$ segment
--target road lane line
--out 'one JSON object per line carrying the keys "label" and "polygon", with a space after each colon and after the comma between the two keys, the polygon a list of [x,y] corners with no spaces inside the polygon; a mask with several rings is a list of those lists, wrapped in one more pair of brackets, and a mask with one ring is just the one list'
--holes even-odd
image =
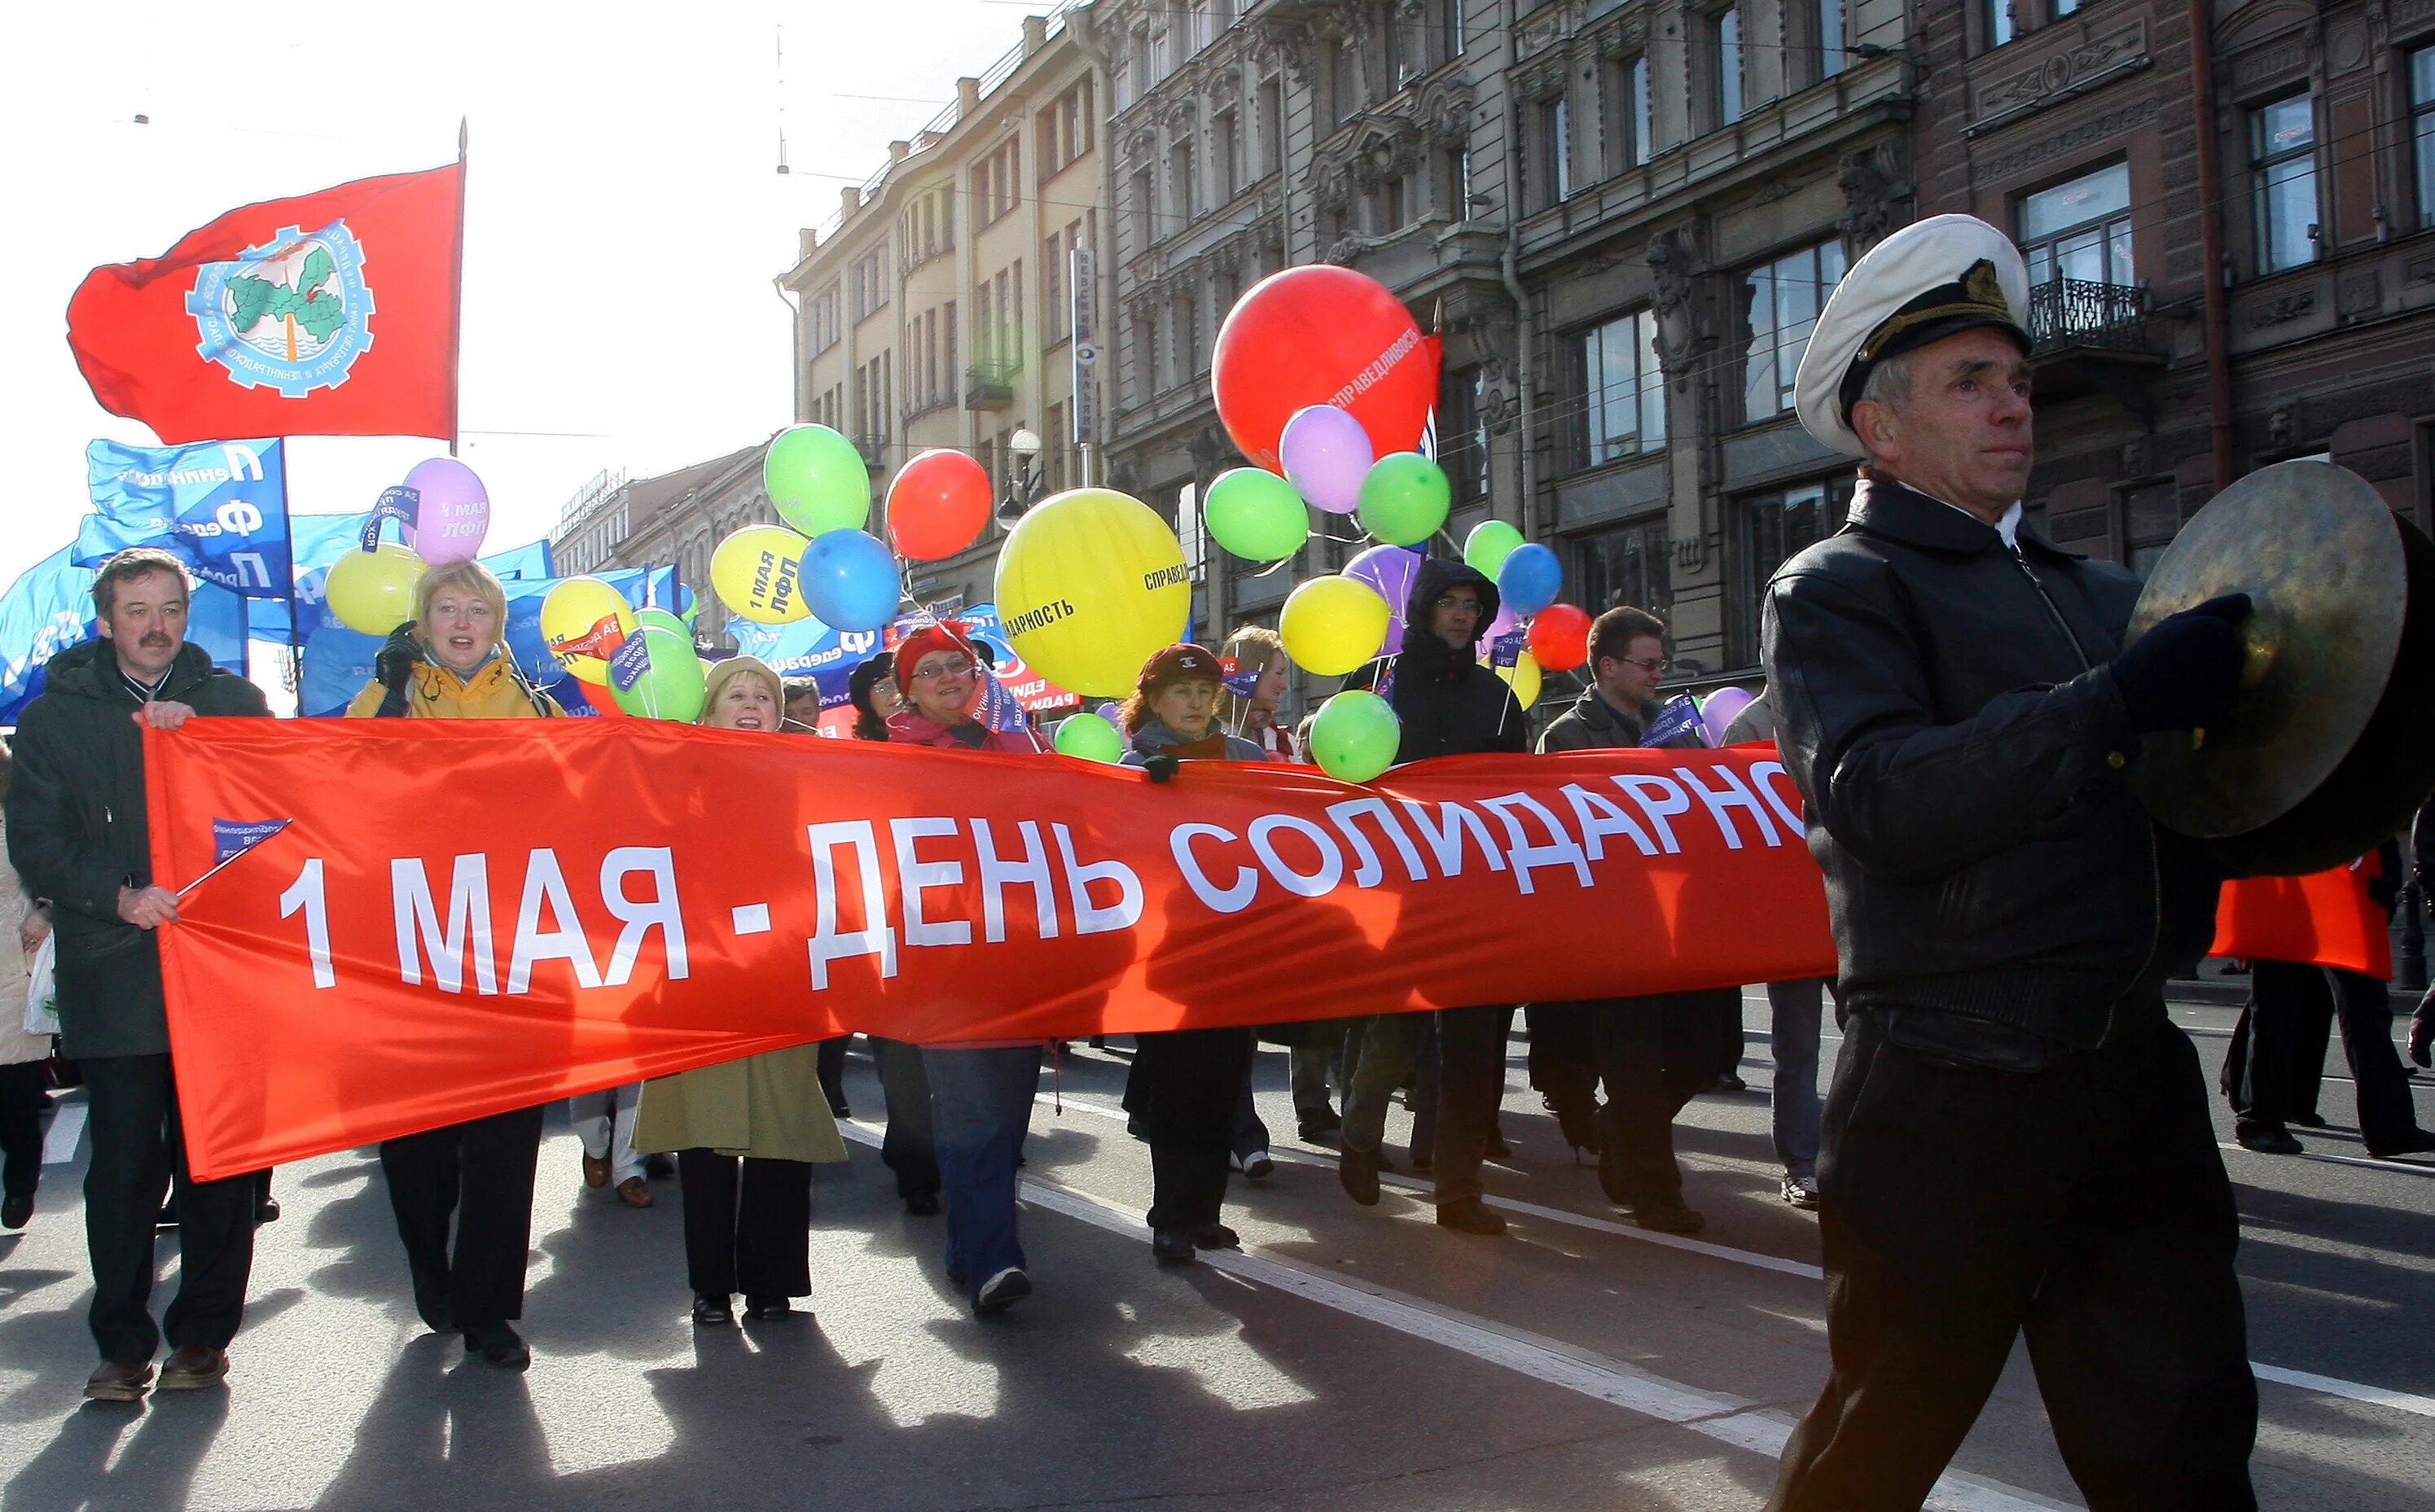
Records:
{"label": "road lane line", "polygon": [[2423,1417],[2435,1418],[2435,1398],[2378,1388],[2303,1371],[2292,1370],[2252,1362],[2253,1372],[2260,1379],[2303,1389],[2360,1401]]}
{"label": "road lane line", "polygon": [[74,1160],[88,1116],[88,1105],[80,1100],[60,1103],[56,1106],[45,1140],[43,1161],[45,1166],[67,1164]]}
{"label": "road lane line", "polygon": [[2435,1165],[2426,1165],[2404,1161],[2324,1154],[2305,1149],[2294,1156],[2273,1155],[2264,1152],[2249,1150],[2236,1143],[2219,1141],[2219,1149],[2270,1160],[2299,1160],[2341,1165],[2380,1172],[2435,1178]]}

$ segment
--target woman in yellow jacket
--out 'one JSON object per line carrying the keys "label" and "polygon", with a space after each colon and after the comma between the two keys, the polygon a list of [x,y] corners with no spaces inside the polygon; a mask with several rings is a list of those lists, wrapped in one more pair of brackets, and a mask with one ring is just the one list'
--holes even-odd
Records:
{"label": "woman in yellow jacket", "polygon": [[[818,1074],[818,1042],[805,1043],[646,1081],[634,1135],[638,1151],[677,1151],[694,1323],[709,1328],[733,1323],[732,1297],[743,1293],[748,1319],[781,1318],[791,1311],[790,1297],[809,1295],[808,1251],[814,1163],[843,1162],[848,1157]],[[717,662],[709,673],[701,725],[723,730],[778,732],[785,700],[775,671],[754,657],[741,656]]]}
{"label": "woman in yellow jacket", "polygon": [[[528,1251],[533,1189],[544,1109],[535,1106],[383,1142],[379,1157],[406,1250],[418,1314],[436,1332],[461,1329],[467,1352],[508,1369],[529,1365],[529,1349],[510,1324],[521,1316]],[[354,698],[346,713],[353,717],[521,718],[558,716],[563,710],[527,680],[504,648],[506,596],[496,577],[475,562],[462,562],[431,569],[416,584],[414,621],[391,634],[376,663],[380,675]],[[451,1213],[457,1222],[454,1249],[450,1246]]]}

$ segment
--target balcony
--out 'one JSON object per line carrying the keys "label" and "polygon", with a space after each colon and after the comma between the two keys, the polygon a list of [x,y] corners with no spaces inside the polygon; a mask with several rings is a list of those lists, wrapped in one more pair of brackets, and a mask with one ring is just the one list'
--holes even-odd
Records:
{"label": "balcony", "polygon": [[2168,361],[2152,324],[2150,292],[2146,287],[2076,280],[2057,280],[2032,286],[2027,328],[2031,341],[2030,357],[2039,403],[2058,402],[2096,392],[2106,394],[2144,420],[2151,419],[2150,380]]}
{"label": "balcony", "polygon": [[854,444],[867,466],[873,468],[886,466],[889,438],[885,434],[864,434],[854,437]]}
{"label": "balcony", "polygon": [[1020,370],[1019,363],[990,363],[976,365],[967,369],[963,407],[975,411],[992,411],[1011,408],[1015,400],[1014,380]]}

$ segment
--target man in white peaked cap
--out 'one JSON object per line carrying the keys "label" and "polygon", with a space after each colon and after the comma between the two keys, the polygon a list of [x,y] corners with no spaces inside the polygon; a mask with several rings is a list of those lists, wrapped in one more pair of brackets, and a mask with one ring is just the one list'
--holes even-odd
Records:
{"label": "man in white peaked cap", "polygon": [[2165,1013],[2164,982],[2194,966],[2210,940],[2219,876],[2193,846],[2152,823],[2124,782],[2148,732],[2201,730],[2226,713],[2243,662],[2240,594],[2170,617],[2122,649],[2138,585],[2124,570],[2061,551],[2021,522],[2033,455],[2026,274],[2018,249],[1984,221],[1948,214],[1895,232],[1850,270],[1822,312],[1796,377],[1797,411],[1812,436],[1865,464],[1845,527],[1786,563],[1766,589],[1762,655],[1785,758],[1808,804],[1809,844],[1826,877],[1846,1040],[1825,1109],[1820,1174],[1831,1375],[1787,1449],[1771,1506],[1825,1512],[1918,1508],[1976,1418],[2017,1336],[2025,1333],[2060,1448],[2091,1509],[2248,1508],[2256,1403],[2233,1261],[2238,1226],[2194,1049]]}

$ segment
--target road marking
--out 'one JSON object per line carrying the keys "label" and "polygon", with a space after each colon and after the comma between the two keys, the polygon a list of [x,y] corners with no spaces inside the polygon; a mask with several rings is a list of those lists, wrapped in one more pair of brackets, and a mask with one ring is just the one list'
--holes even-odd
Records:
{"label": "road marking", "polygon": [[2417,1164],[2407,1161],[2325,1154],[2304,1150],[2294,1156],[2283,1156],[2250,1150],[2236,1143],[2219,1141],[2219,1147],[2223,1150],[2272,1160],[2295,1159],[2353,1167],[2380,1172],[2435,1178],[2435,1165]]}
{"label": "road marking", "polygon": [[2345,1398],[2423,1417],[2435,1418],[2435,1398],[2373,1387],[2312,1373],[2252,1363],[2253,1372],[2260,1379],[2312,1391]]}
{"label": "road marking", "polygon": [[66,1101],[56,1105],[44,1145],[43,1163],[47,1166],[73,1162],[88,1116],[88,1106],[84,1101]]}
{"label": "road marking", "polygon": [[[1690,1386],[1528,1332],[1513,1329],[1381,1286],[1349,1280],[1266,1252],[1202,1250],[1199,1261],[1216,1269],[1639,1415],[1681,1427],[1724,1445],[1778,1459],[1795,1423],[1782,1412],[1750,1400]],[[2073,1505],[1975,1476],[1950,1471],[1938,1482],[1928,1505],[1953,1512],[2067,1512]],[[1021,1179],[1027,1201],[1138,1243],[1142,1233],[1139,1212],[1078,1189],[1027,1175]],[[840,1123],[843,1133],[869,1147],[880,1143],[879,1136],[859,1124]]]}

